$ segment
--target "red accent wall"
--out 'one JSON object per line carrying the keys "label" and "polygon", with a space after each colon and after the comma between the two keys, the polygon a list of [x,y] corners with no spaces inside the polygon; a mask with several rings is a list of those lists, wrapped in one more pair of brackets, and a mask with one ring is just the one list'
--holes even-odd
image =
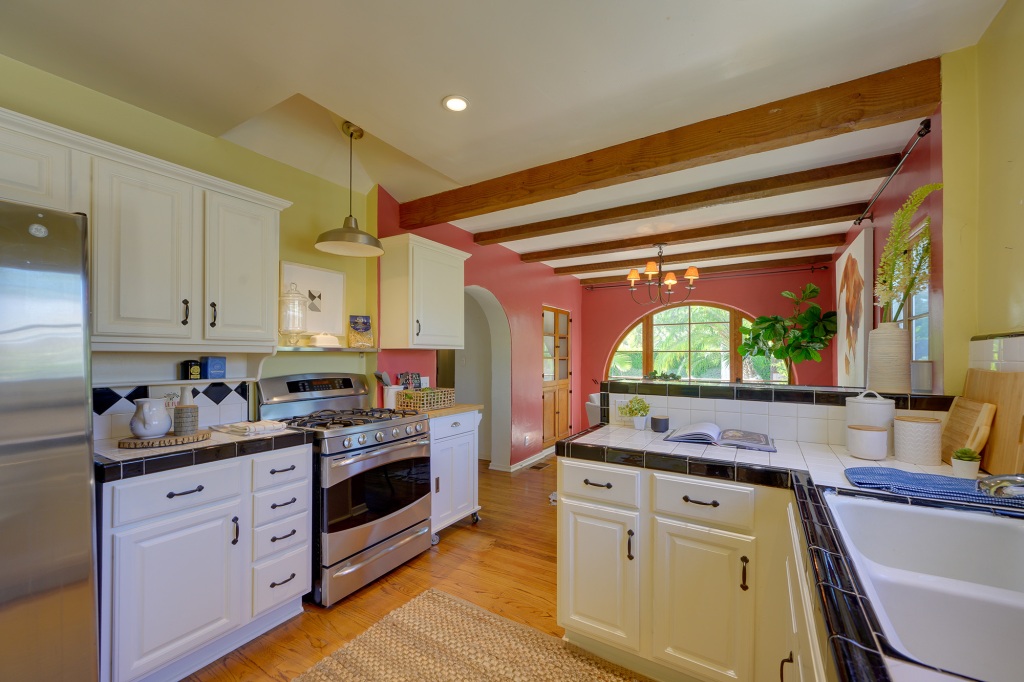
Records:
{"label": "red accent wall", "polygon": [[[554,276],[551,266],[523,263],[516,253],[500,245],[480,246],[473,241],[473,235],[450,224],[442,224],[415,230],[418,235],[471,254],[465,262],[465,285],[475,285],[487,289],[497,298],[509,320],[512,346],[511,408],[512,420],[511,464],[515,464],[539,452],[542,439],[542,343],[541,324],[542,306],[546,305],[568,310],[572,320],[571,334],[573,407],[572,424],[574,431],[582,430],[585,420],[583,405],[587,397],[580,388],[583,349],[581,328],[582,290],[575,278]],[[378,354],[378,369],[389,372],[394,380],[400,371],[416,371],[433,377],[436,373],[436,351],[384,350]],[[381,238],[399,234],[399,203],[380,187],[378,205],[378,233]],[[531,446],[523,446],[526,435],[530,437]]]}
{"label": "red accent wall", "polygon": [[[942,182],[942,119],[941,109],[931,116],[931,132],[919,142],[900,170],[880,196],[872,208],[872,219],[861,226],[853,226],[846,236],[846,244],[850,244],[866,226],[874,226],[873,244],[874,256],[873,271],[877,273],[877,268],[892,222],[893,215],[903,204],[912,191],[926,184]],[[932,245],[930,287],[930,330],[932,337],[931,357],[933,361],[933,392],[942,393],[943,387],[941,328],[943,323],[943,303],[942,282],[943,278],[942,191],[930,194],[915,216],[915,224],[927,216],[932,217],[930,226]],[[873,329],[880,321],[880,310],[876,305],[873,317]],[[905,154],[916,138],[911,137],[904,149]],[[845,251],[844,247],[837,250],[836,259]]]}
{"label": "red accent wall", "polygon": [[[811,282],[821,289],[818,299],[825,311],[834,308],[834,268],[824,270],[792,272],[776,272],[744,273],[738,276],[718,275],[699,279],[688,302],[725,305],[739,310],[753,318],[762,315],[790,315],[793,303],[780,295],[783,290],[798,291]],[[583,352],[583,378],[585,391],[592,392],[605,377],[605,370],[618,338],[644,315],[652,311],[652,306],[640,306],[633,301],[626,287],[583,291],[583,332],[586,342]],[[795,371],[798,383],[805,385],[833,385],[835,347],[831,345],[824,354],[821,363],[807,362],[797,365]]]}

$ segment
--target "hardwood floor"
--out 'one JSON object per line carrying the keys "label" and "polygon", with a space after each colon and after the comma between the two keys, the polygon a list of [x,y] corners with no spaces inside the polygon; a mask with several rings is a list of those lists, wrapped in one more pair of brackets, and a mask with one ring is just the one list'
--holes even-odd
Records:
{"label": "hardwood floor", "polygon": [[187,678],[191,682],[279,680],[287,682],[367,629],[370,625],[428,588],[440,589],[510,619],[560,637],[564,631],[556,625],[556,508],[547,499],[556,487],[556,468],[554,455],[540,463],[549,465],[539,470],[527,468],[511,474],[488,470],[486,461],[479,464],[480,523],[475,525],[464,519],[441,532],[441,543],[328,609],[305,603],[303,614],[274,629]]}

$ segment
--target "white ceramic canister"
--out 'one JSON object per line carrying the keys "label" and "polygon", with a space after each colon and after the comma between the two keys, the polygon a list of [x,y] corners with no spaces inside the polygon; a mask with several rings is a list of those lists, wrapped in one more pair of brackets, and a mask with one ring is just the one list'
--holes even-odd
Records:
{"label": "white ceramic canister", "polygon": [[942,425],[941,420],[935,418],[902,416],[895,419],[895,454],[898,461],[914,464],[936,466],[941,465],[941,439]]}
{"label": "white ceramic canister", "polygon": [[855,424],[847,426],[846,445],[847,452],[852,456],[861,459],[874,460],[885,459],[887,455],[889,434],[887,427]]}
{"label": "white ceramic canister", "polygon": [[865,391],[855,397],[846,398],[846,426],[862,425],[883,427],[887,429],[887,454],[893,454],[894,450],[893,424],[895,416],[895,403],[893,399],[883,398],[873,391]]}
{"label": "white ceramic canister", "polygon": [[383,386],[383,404],[385,408],[395,409],[396,405],[396,399],[397,395],[400,391],[404,390],[404,386],[400,385]]}
{"label": "white ceramic canister", "polygon": [[129,423],[129,428],[134,436],[141,439],[155,438],[163,436],[170,430],[172,423],[171,416],[166,408],[166,404],[164,398],[147,398],[134,400],[136,409]]}

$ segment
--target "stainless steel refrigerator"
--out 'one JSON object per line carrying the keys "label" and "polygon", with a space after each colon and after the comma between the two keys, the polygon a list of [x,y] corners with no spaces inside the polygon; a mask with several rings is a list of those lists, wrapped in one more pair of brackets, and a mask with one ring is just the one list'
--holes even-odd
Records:
{"label": "stainless steel refrigerator", "polygon": [[96,680],[98,667],[96,594],[94,564],[94,498],[91,443],[92,429],[89,365],[86,260],[86,219],[81,216],[0,201],[0,680]]}

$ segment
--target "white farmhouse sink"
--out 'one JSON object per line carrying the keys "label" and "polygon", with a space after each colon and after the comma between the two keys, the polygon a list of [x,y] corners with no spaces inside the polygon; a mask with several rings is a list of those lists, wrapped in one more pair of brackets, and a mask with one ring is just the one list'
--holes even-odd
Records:
{"label": "white farmhouse sink", "polygon": [[888,640],[901,652],[921,662],[989,682],[1018,682],[1024,678],[1024,671],[1017,653],[1024,621],[1024,521],[979,513],[933,508],[829,494],[825,497]]}

